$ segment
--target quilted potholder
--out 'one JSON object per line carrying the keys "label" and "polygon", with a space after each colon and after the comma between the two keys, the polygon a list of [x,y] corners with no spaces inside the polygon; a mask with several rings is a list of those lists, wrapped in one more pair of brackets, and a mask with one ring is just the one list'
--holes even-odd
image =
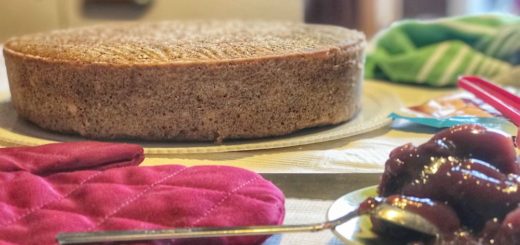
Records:
{"label": "quilted potholder", "polygon": [[[282,223],[284,215],[284,197],[282,192],[274,185],[257,174],[243,169],[224,166],[209,166],[187,167],[179,165],[169,165],[149,167],[136,167],[143,159],[143,149],[137,145],[91,142],[77,142],[53,144],[35,147],[0,148],[0,244],[55,244],[56,233],[68,231],[87,231],[209,226],[271,225]],[[207,240],[190,240],[189,243],[218,244],[259,244],[267,237],[230,237]],[[183,243],[187,240],[161,241],[165,243]]]}

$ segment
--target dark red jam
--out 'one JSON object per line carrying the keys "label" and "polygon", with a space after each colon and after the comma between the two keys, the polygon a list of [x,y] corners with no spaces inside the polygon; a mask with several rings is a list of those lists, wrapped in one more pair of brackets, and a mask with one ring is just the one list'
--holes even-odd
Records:
{"label": "dark red jam", "polygon": [[[419,214],[437,226],[442,233],[442,244],[520,244],[520,192],[519,188],[520,178],[520,168],[511,136],[477,125],[462,125],[450,128],[440,132],[427,142],[417,147],[409,144],[394,149],[386,163],[385,168],[378,190],[380,197],[379,202],[386,202]],[[375,232],[385,233],[389,225],[373,219]],[[417,241],[408,241],[414,244],[422,244]]]}

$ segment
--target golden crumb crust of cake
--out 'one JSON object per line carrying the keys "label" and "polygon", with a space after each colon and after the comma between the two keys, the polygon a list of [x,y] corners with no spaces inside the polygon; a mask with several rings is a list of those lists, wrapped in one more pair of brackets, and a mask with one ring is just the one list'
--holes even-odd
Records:
{"label": "golden crumb crust of cake", "polygon": [[273,56],[279,56],[327,50],[338,46],[358,43],[364,40],[362,33],[335,26],[309,25],[293,23],[253,22],[230,21],[224,22],[215,21],[211,22],[196,21],[192,22],[168,22],[113,24],[65,30],[29,35],[13,38],[7,41],[5,46],[8,50],[51,60],[93,63],[124,64],[163,64],[209,61],[217,61],[241,59],[250,59]]}
{"label": "golden crumb crust of cake", "polygon": [[255,138],[284,135],[309,127],[337,124],[351,119],[360,109],[365,39],[359,32],[333,26],[269,22],[243,22],[239,21],[185,22],[169,22],[113,24],[27,35],[9,39],[4,46],[4,54],[11,93],[12,103],[20,116],[43,128],[60,132],[78,134],[92,138],[128,138],[175,141],[220,141],[228,139]]}

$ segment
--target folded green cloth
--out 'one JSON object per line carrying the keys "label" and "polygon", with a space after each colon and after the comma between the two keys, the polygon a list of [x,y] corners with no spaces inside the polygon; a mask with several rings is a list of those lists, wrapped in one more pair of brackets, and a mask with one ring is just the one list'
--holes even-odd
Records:
{"label": "folded green cloth", "polygon": [[421,84],[440,87],[454,85],[458,76],[463,75],[479,75],[500,83],[515,84],[520,85],[520,21],[520,17],[509,15],[476,15],[441,19],[433,21],[414,21],[410,20],[397,22],[388,29],[376,35],[369,46],[366,59],[365,72],[366,78],[383,79],[397,82]]}

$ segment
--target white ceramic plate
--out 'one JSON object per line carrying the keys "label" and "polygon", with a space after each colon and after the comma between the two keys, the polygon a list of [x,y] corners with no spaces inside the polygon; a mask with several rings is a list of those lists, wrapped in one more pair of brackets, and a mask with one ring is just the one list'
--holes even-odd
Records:
{"label": "white ceramic plate", "polygon": [[[145,149],[145,153],[159,155],[163,154],[194,153],[226,152],[277,148],[309,144],[335,140],[365,133],[388,125],[391,121],[387,116],[392,112],[397,111],[400,107],[400,100],[394,95],[377,87],[377,84],[371,83],[365,83],[362,104],[362,109],[355,118],[348,122],[339,125],[301,130],[301,131],[285,136],[251,140],[237,140],[227,141],[222,144],[204,143],[196,142],[190,143],[168,142],[126,141],[124,142],[136,143],[142,145]],[[74,136],[60,134],[42,129],[18,117],[8,98],[0,102],[0,141],[18,145],[38,145],[47,143],[85,140],[85,138]]]}
{"label": "white ceramic plate", "polygon": [[[372,224],[368,215],[355,218],[343,224],[336,227],[333,232],[341,241],[348,245],[402,245],[402,241],[400,242],[394,239],[379,236],[372,231]],[[332,220],[338,218],[355,209],[358,208],[359,204],[369,197],[375,197],[377,194],[377,186],[372,186],[364,188],[349,193],[337,199],[331,206],[327,212],[327,220]]]}
{"label": "white ceramic plate", "polygon": [[[372,225],[369,216],[360,216],[362,217],[355,218],[337,227],[333,230],[334,234],[346,244],[349,245],[383,245],[394,244],[390,241],[378,236],[372,230]],[[327,220],[332,220],[338,218],[351,211],[358,208],[359,204],[367,198],[376,196],[376,186],[371,186],[351,192],[339,198],[332,204],[327,213]]]}

